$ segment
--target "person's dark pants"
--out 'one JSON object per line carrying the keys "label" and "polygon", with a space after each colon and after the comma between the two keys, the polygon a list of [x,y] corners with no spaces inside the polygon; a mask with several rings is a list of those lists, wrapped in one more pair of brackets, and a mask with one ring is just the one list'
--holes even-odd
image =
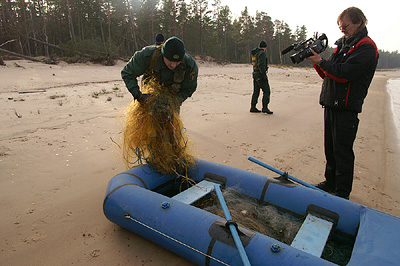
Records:
{"label": "person's dark pants", "polygon": [[354,162],[355,158],[353,149],[353,145],[356,137],[359,122],[358,113],[347,111],[336,111],[325,107],[324,116],[324,141],[326,161],[325,177],[329,185],[335,188],[336,195],[344,197],[348,197],[352,189],[354,170]]}
{"label": "person's dark pants", "polygon": [[251,106],[254,106],[254,108],[257,104],[260,93],[260,89],[261,90],[263,91],[262,104],[263,109],[267,108],[270,101],[270,88],[269,84],[268,79],[259,79],[257,82],[257,78],[253,77],[253,92],[251,102]]}

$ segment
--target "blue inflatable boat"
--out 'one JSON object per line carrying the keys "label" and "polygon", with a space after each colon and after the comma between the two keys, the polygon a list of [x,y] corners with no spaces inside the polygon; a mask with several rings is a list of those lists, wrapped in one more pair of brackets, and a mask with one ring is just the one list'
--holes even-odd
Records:
{"label": "blue inflatable boat", "polygon": [[[250,265],[337,265],[320,257],[327,238],[339,238],[352,243],[352,250],[347,265],[400,265],[400,218],[364,206],[296,183],[284,177],[278,178],[270,177],[228,166],[196,159],[196,166],[189,170],[188,177],[197,183],[182,191],[182,187],[175,177],[162,175],[154,171],[147,165],[142,165],[119,174],[112,178],[108,186],[103,205],[105,216],[114,223],[148,239],[198,265],[243,265],[243,261],[229,231],[227,224],[234,223],[243,246]],[[270,204],[296,217],[301,217],[304,221],[294,241],[289,245],[230,221],[192,205],[194,201],[213,190],[211,184],[218,184],[224,189],[230,188],[263,204]]]}

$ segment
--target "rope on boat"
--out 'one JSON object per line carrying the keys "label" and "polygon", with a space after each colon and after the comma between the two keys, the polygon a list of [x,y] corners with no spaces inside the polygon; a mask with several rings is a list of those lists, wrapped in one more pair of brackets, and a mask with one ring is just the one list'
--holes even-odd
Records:
{"label": "rope on boat", "polygon": [[128,214],[126,214],[125,217],[126,218],[131,220],[153,231],[171,240],[175,241],[175,242],[184,246],[207,257],[211,259],[224,265],[230,266],[226,263],[203,252],[188,245],[166,234],[143,223],[138,220],[135,219]]}

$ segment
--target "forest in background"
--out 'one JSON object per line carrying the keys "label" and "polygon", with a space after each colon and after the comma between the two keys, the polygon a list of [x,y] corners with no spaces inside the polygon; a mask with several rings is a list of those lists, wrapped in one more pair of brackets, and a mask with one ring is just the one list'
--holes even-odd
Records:
{"label": "forest in background", "polygon": [[[282,55],[281,51],[292,44],[301,42],[311,37],[315,33],[308,33],[305,26],[298,26],[293,30],[282,20],[272,20],[268,13],[268,7],[263,11],[257,11],[255,15],[250,15],[246,6],[239,17],[234,19],[228,5],[222,6],[220,0],[149,0],[0,0],[0,56],[10,55],[22,56],[34,60],[38,57],[47,57],[49,62],[55,62],[60,59],[70,62],[88,60],[105,64],[111,64],[118,59],[127,60],[137,51],[155,42],[155,36],[159,31],[167,37],[176,36],[184,41],[187,52],[197,58],[208,58],[220,63],[251,63],[250,52],[262,39],[268,43],[267,52],[269,63],[279,65],[294,65],[288,55]],[[380,50],[379,69],[400,68],[400,55],[398,51],[392,52]],[[323,55],[328,56],[334,49],[330,45]],[[306,66],[310,63],[306,60],[299,66]],[[328,42],[334,43],[335,39]]]}

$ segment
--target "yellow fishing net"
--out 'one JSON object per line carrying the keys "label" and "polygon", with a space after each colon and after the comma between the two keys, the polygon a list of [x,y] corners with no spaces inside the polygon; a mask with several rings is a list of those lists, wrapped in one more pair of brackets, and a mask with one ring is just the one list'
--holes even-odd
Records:
{"label": "yellow fishing net", "polygon": [[168,89],[156,82],[151,80],[144,84],[141,89],[142,93],[149,93],[151,96],[142,104],[137,101],[132,101],[125,112],[125,127],[123,133],[123,152],[125,163],[129,167],[137,163],[147,163],[153,167],[157,172],[164,174],[177,174],[185,176],[188,168],[192,167],[195,163],[195,159],[189,152],[189,142],[179,114],[180,102],[177,96],[171,93]]}

